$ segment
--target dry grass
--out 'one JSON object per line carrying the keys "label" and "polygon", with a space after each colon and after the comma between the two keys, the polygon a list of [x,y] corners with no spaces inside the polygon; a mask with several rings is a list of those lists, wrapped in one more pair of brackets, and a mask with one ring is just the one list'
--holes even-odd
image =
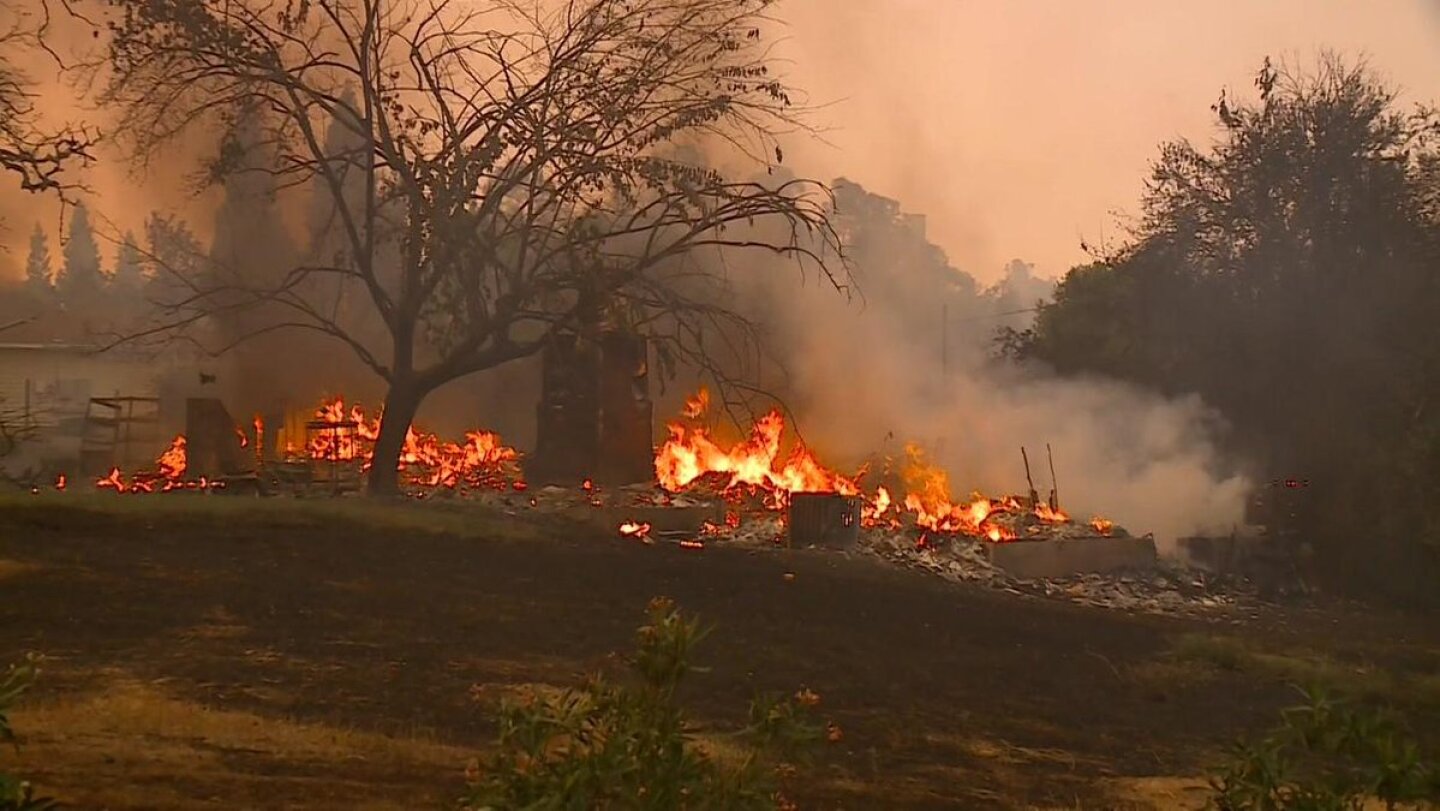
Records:
{"label": "dry grass", "polygon": [[0,581],[32,572],[40,568],[36,565],[5,559],[0,559]]}
{"label": "dry grass", "polygon": [[439,534],[496,541],[534,541],[552,534],[527,514],[510,515],[491,506],[463,500],[423,501],[369,499],[361,496],[306,499],[285,497],[261,498],[250,496],[197,493],[143,494],[44,492],[37,494],[0,493],[0,521],[18,530],[52,522],[57,512],[64,514],[67,524],[79,523],[76,519],[93,518],[98,526],[121,522],[204,527],[305,528],[340,524],[370,530]]}
{"label": "dry grass", "polygon": [[1230,636],[1188,634],[1178,639],[1163,659],[1137,667],[1132,671],[1149,679],[1165,678],[1176,684],[1213,678],[1218,672],[1238,672],[1308,688],[1316,687],[1348,697],[1440,711],[1440,674],[1382,667],[1366,661],[1345,662],[1326,654],[1308,650],[1263,650],[1253,641]]}
{"label": "dry grass", "polygon": [[1169,811],[1198,811],[1205,809],[1212,793],[1205,778],[1157,776],[1155,777],[1119,778],[1108,782],[1114,797],[1113,808],[1162,809]]}
{"label": "dry grass", "polygon": [[[199,807],[382,808],[433,807],[445,801],[445,789],[458,790],[463,768],[473,753],[423,737],[403,738],[208,707],[170,696],[158,687],[120,678],[102,692],[25,706],[11,717],[24,742],[15,767],[48,793],[81,807],[170,809]],[[413,784],[414,803],[375,800],[375,783]]]}

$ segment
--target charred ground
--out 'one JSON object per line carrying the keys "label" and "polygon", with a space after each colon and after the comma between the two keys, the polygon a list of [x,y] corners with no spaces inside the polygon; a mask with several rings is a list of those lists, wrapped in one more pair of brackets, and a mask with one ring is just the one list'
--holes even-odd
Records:
{"label": "charred ground", "polygon": [[484,512],[330,502],[271,502],[258,512],[252,500],[184,496],[130,510],[125,499],[16,501],[1,517],[0,576],[7,596],[0,608],[1,654],[11,660],[31,650],[48,657],[41,683],[17,721],[26,775],[82,807],[435,807],[462,792],[464,763],[493,740],[493,703],[523,684],[570,685],[627,649],[647,599],[664,593],[717,627],[698,657],[714,671],[695,677],[687,702],[715,730],[735,726],[753,691],[814,688],[846,736],[826,749],[801,798],[803,807],[1171,807],[1195,801],[1197,786],[1234,736],[1262,730],[1294,696],[1286,682],[1314,677],[1341,689],[1403,705],[1419,730],[1440,716],[1440,632],[1429,618],[1327,608],[1267,609],[1237,622],[1142,618],[966,587],[832,553],[648,547],[551,520],[518,522]]}

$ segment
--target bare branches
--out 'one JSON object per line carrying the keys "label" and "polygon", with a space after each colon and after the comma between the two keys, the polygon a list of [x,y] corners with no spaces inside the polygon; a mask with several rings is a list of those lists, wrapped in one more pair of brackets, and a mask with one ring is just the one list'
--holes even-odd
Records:
{"label": "bare branches", "polygon": [[[308,183],[330,202],[349,265],[301,264],[271,283],[208,276],[174,313],[178,327],[191,327],[190,315],[263,308],[285,314],[263,323],[302,325],[341,341],[411,400],[452,379],[538,351],[552,331],[577,329],[595,307],[628,310],[639,327],[667,324],[674,343],[700,350],[700,333],[719,330],[730,339],[746,335],[738,316],[684,291],[680,280],[724,263],[697,264],[692,258],[762,250],[818,269],[844,290],[828,190],[816,183],[729,178],[712,164],[748,162],[754,175],[767,177],[781,157],[780,136],[809,130],[789,88],[772,74],[762,33],[770,0],[563,0],[557,4],[501,0],[480,5],[438,0],[111,0],[118,11],[103,98],[122,107],[128,146],[142,159],[185,131],[214,124],[234,126],[233,110],[258,110],[261,124],[249,146],[274,155],[266,170],[282,187]],[[311,297],[320,278],[343,278],[363,288],[391,343],[387,359]],[[335,133],[343,133],[347,147],[334,154]],[[217,178],[237,168],[220,164]]]}
{"label": "bare branches", "polygon": [[62,194],[77,187],[75,183],[66,179],[65,172],[78,164],[89,164],[93,159],[94,134],[82,127],[72,126],[45,132],[36,123],[37,116],[28,79],[11,60],[12,53],[40,49],[50,53],[43,37],[49,22],[48,7],[42,7],[44,17],[38,26],[32,26],[27,16],[17,11],[15,19],[6,20],[0,34],[0,168],[18,177],[22,189],[32,192],[57,192]]}

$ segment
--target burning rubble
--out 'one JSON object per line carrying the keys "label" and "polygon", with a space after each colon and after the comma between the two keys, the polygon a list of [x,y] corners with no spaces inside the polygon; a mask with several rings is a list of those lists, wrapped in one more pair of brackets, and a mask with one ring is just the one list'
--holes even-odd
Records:
{"label": "burning rubble", "polygon": [[[913,444],[906,446],[906,460],[897,472],[888,460],[879,478],[897,483],[866,489],[862,482],[870,472],[866,467],[849,476],[824,467],[802,441],[794,441],[787,455],[782,453],[786,422],[778,408],[758,418],[745,439],[723,447],[704,423],[710,399],[703,388],[685,407],[682,419],[668,424],[669,439],[656,451],[656,478],[663,492],[702,492],[738,507],[757,506],[780,513],[781,527],[793,493],[828,493],[861,500],[860,527],[868,529],[914,528],[936,536],[961,536],[998,542],[1123,534],[1110,520],[1097,517],[1084,524],[1076,523],[1055,504],[1017,496],[987,497],[975,492],[965,501],[953,500],[946,471],[928,462],[922,449]],[[892,486],[904,488],[902,498],[892,495]]]}
{"label": "burning rubble", "polygon": [[[521,512],[584,515],[607,526],[620,538],[700,550],[710,545],[768,548],[810,545],[790,525],[801,502],[839,505],[846,542],[835,553],[866,555],[959,581],[976,583],[1012,592],[1125,609],[1167,613],[1207,611],[1244,603],[1233,583],[1181,569],[1154,568],[1144,573],[1021,578],[995,563],[993,551],[1002,547],[1048,548],[1102,539],[1127,539],[1130,534],[1106,518],[1074,521],[1054,498],[1042,502],[1032,488],[1028,496],[970,494],[968,498],[954,499],[947,472],[929,461],[920,446],[908,445],[903,459],[864,465],[852,474],[826,467],[803,441],[787,435],[787,420],[778,409],[760,416],[741,439],[726,442],[710,424],[708,393],[703,389],[690,399],[655,452],[653,482],[602,488],[589,479],[570,486],[529,487],[522,474],[521,454],[491,431],[469,431],[462,441],[449,441],[412,426],[406,436],[398,463],[402,484],[412,496],[450,495],[487,503],[518,516]],[[265,426],[257,415],[248,431],[236,425],[230,442],[250,453],[263,478],[284,467],[347,468],[358,478],[371,468],[382,415],[336,397],[323,400],[304,421],[290,421],[276,436],[270,459],[264,454]],[[129,494],[224,489],[227,483],[196,475],[189,457],[190,441],[181,434],[155,459],[154,470],[125,475],[115,468],[96,482],[96,487]]]}
{"label": "burning rubble", "polygon": [[[525,489],[518,470],[519,452],[504,444],[498,434],[480,430],[468,431],[461,443],[447,441],[411,426],[407,431],[397,466],[411,488],[480,489]],[[369,417],[361,406],[353,404],[347,412],[343,398],[337,397],[322,403],[316,412],[316,419],[308,423],[311,433],[300,451],[293,441],[287,444],[287,457],[321,461],[358,462],[363,473],[373,464],[374,446],[379,437],[381,412]]]}
{"label": "burning rubble", "polygon": [[[264,421],[257,414],[251,423],[254,441],[244,428],[234,425],[232,444],[239,449],[254,448],[251,470],[233,471],[229,478],[256,477],[255,471],[271,466],[277,472],[287,466],[344,465],[362,473],[370,469],[379,432],[380,413],[370,416],[357,404],[347,409],[342,397],[323,401],[314,411],[314,418],[305,423],[305,435],[297,436],[280,431],[280,451],[276,459],[267,462],[263,454]],[[398,464],[407,485],[418,494],[430,489],[465,490],[486,488],[522,490],[526,487],[517,467],[519,453],[502,442],[498,435],[487,431],[469,431],[462,442],[450,442],[412,426],[407,433]],[[194,474],[190,460],[190,439],[182,433],[156,458],[153,469],[125,475],[117,466],[95,481],[95,487],[123,493],[148,493],[226,488],[227,481]],[[64,490],[63,476],[56,489]]]}

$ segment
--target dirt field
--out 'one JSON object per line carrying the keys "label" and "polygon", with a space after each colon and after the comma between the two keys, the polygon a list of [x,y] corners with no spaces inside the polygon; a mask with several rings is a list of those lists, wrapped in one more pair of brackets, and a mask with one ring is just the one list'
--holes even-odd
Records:
{"label": "dirt field", "polygon": [[662,593],[716,626],[698,657],[714,671],[695,677],[686,699],[701,720],[718,728],[737,727],[753,691],[812,687],[846,736],[826,750],[800,795],[801,808],[1184,808],[1203,804],[1204,776],[1235,736],[1263,730],[1295,696],[1286,681],[1313,676],[1353,693],[1404,704],[1417,728],[1440,729],[1440,630],[1434,618],[1345,606],[1267,610],[1241,624],[1137,617],[971,588],[827,553],[649,547],[556,524],[545,526],[426,505],[410,507],[193,496],[92,498],[64,495],[4,500],[0,513],[0,663],[33,651],[46,657],[41,681],[13,720],[23,740],[17,768],[45,789],[83,808],[435,808],[461,795],[465,763],[493,740],[492,701],[523,683],[569,685],[628,649],[646,601]]}

